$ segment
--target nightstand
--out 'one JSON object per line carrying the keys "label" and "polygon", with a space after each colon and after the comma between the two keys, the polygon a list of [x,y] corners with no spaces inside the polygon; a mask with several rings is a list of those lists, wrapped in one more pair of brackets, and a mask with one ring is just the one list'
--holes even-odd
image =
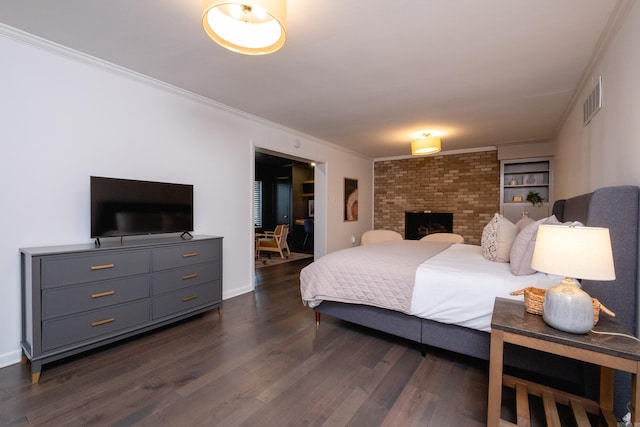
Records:
{"label": "nightstand", "polygon": [[[529,425],[529,394],[542,398],[547,425],[552,426],[560,426],[556,403],[560,403],[571,407],[577,426],[590,426],[587,413],[601,413],[608,426],[616,427],[617,422],[613,412],[613,385],[614,369],[632,373],[633,378],[632,403],[632,422],[638,420],[635,408],[640,408],[640,385],[637,380],[637,375],[640,371],[640,343],[630,338],[590,333],[583,335],[577,335],[563,332],[546,325],[541,316],[526,313],[523,302],[496,297],[491,324],[491,340],[487,426],[508,426],[515,425],[500,418],[503,385],[516,389],[516,412],[519,425]],[[503,358],[504,342],[595,364],[601,366],[599,402],[503,374]],[[605,315],[600,317],[595,330],[620,333],[628,333],[614,320]]]}

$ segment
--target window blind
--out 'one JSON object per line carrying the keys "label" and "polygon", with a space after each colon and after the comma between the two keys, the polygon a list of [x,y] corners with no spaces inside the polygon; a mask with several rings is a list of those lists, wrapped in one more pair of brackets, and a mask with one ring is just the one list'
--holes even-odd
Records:
{"label": "window blind", "polygon": [[254,220],[254,224],[255,228],[262,228],[262,181],[254,181],[254,189],[253,204]]}

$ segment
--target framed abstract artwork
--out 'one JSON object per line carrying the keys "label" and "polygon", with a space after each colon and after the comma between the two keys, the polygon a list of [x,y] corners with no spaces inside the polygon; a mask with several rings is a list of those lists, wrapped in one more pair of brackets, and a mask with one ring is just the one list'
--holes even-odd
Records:
{"label": "framed abstract artwork", "polygon": [[344,221],[358,221],[358,179],[344,178]]}

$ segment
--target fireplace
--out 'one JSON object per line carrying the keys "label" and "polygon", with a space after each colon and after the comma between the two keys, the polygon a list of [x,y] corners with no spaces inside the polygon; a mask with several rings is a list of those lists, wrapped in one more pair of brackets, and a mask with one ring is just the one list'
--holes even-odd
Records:
{"label": "fireplace", "polygon": [[453,233],[453,213],[439,213],[427,211],[407,211],[405,214],[405,239],[410,240],[418,240],[427,235],[427,234],[448,232],[449,233]]}

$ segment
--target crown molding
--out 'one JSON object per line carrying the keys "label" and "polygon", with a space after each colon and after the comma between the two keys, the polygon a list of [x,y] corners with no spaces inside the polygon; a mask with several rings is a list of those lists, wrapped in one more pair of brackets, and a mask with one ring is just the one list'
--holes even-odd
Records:
{"label": "crown molding", "polygon": [[62,45],[4,24],[0,23],[0,36],[18,42],[63,58],[100,69],[135,81],[191,100],[264,125],[292,135],[292,141],[301,138],[372,162],[372,158],[336,144],[298,131],[216,101],[143,74]]}
{"label": "crown molding", "polygon": [[584,87],[589,83],[592,76],[607,47],[615,37],[635,3],[635,0],[618,0],[601,35],[592,53],[591,59],[587,65],[559,122],[553,134],[554,140],[566,122],[571,112],[579,101],[579,98]]}
{"label": "crown molding", "polygon": [[494,146],[486,146],[484,147],[480,147],[465,149],[450,150],[438,152],[437,154],[427,155],[409,155],[389,157],[377,158],[373,160],[374,162],[391,161],[395,160],[412,159],[444,156],[448,155],[465,154],[481,152],[492,151],[496,151],[498,147]]}

